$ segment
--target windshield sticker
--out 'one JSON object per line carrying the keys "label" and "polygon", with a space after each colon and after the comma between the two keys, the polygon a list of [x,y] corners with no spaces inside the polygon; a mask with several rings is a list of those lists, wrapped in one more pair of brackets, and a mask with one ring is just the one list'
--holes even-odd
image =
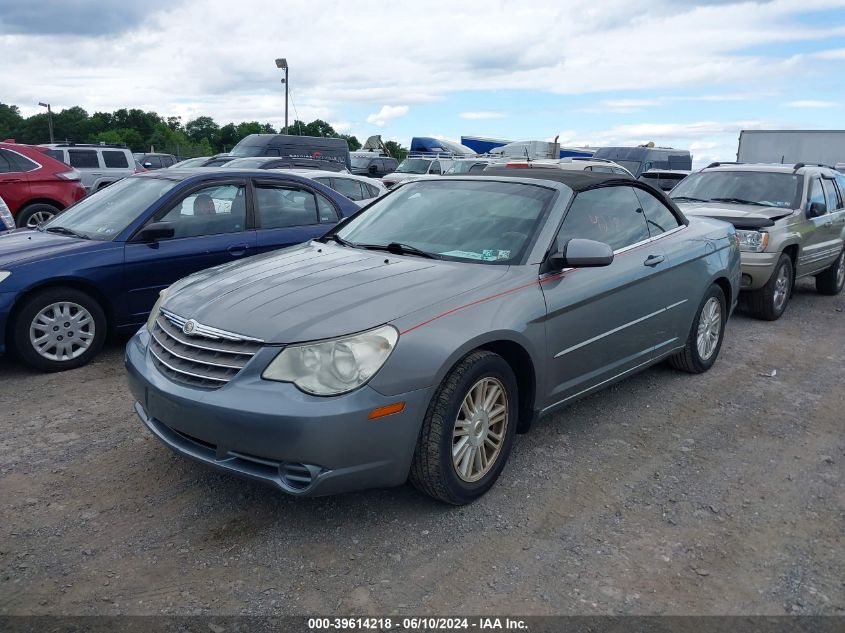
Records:
{"label": "windshield sticker", "polygon": [[[439,254],[446,256],[485,261],[494,261],[498,259],[502,259],[504,257],[497,256],[493,250],[483,250],[481,253],[457,250],[452,250],[454,251],[443,252]],[[498,251],[499,254],[504,253],[508,254],[505,258],[509,258],[509,251]]]}
{"label": "windshield sticker", "polygon": [[497,259],[502,260],[506,259],[510,259],[510,250],[499,250],[498,253]]}

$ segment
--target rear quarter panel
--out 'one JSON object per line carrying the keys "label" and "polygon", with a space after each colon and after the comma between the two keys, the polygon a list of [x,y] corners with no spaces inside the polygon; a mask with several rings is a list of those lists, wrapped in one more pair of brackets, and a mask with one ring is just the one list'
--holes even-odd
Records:
{"label": "rear quarter panel", "polygon": [[670,271],[660,280],[671,303],[686,299],[679,309],[670,311],[674,320],[670,323],[681,346],[686,340],[704,294],[711,285],[721,279],[727,282],[729,290],[725,297],[728,310],[732,310],[736,303],[740,284],[740,260],[739,249],[734,237],[735,231],[733,226],[722,221],[688,216],[690,221],[686,228],[662,240]]}

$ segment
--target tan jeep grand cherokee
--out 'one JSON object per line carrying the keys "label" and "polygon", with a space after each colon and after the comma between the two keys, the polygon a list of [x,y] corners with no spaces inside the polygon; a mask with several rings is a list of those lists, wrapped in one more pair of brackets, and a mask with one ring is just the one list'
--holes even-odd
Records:
{"label": "tan jeep grand cherokee", "polygon": [[845,284],[845,175],[825,166],[804,165],[713,163],[708,167],[690,175],[673,189],[670,195],[686,214],[712,217],[733,223],[741,240],[742,286],[749,309],[757,318],[777,320],[784,312],[796,279],[813,275],[818,293],[837,295]]}

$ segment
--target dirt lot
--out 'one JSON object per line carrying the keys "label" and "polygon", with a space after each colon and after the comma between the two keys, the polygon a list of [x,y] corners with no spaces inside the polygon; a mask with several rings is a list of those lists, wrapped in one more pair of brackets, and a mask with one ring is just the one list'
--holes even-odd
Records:
{"label": "dirt lot", "polygon": [[134,415],[122,368],[122,343],[114,342],[94,364],[62,375],[34,375],[9,358],[0,358],[0,614],[296,614],[475,613],[845,614],[845,297],[822,297],[801,283],[786,316],[776,323],[760,323],[739,314],[732,318],[720,359],[708,374],[690,377],[659,366],[547,418],[519,440],[499,484],[482,500],[466,508],[447,507],[425,498],[409,486],[322,499],[292,499],[263,486],[216,473],[171,453],[145,430]]}

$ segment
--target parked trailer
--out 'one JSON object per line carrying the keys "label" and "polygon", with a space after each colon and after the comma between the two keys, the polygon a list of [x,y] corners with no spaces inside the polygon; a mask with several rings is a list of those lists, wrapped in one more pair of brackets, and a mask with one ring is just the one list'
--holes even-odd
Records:
{"label": "parked trailer", "polygon": [[741,130],[736,161],[748,163],[779,163],[792,164],[799,163],[835,165],[840,162],[845,162],[845,130]]}
{"label": "parked trailer", "polygon": [[480,155],[485,154],[498,147],[501,147],[510,143],[510,140],[483,137],[469,136],[461,136],[460,141],[463,146],[468,147]]}

